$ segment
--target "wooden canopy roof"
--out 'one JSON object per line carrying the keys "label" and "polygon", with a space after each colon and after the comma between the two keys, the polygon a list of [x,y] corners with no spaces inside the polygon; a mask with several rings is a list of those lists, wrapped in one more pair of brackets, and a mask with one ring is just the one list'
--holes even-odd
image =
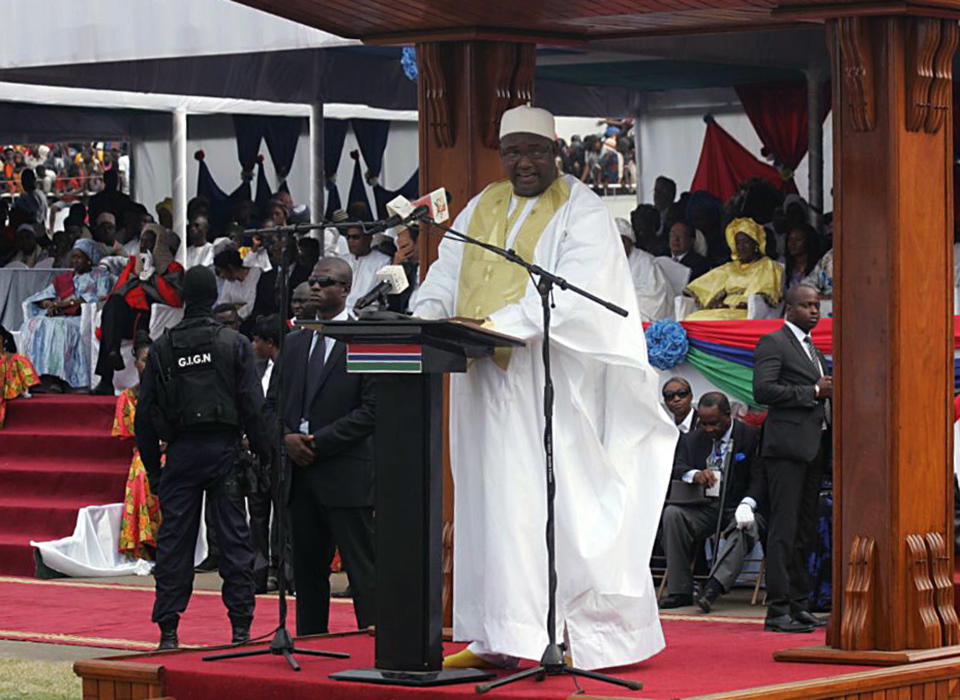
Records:
{"label": "wooden canopy roof", "polygon": [[675,33],[692,33],[781,26],[846,14],[915,14],[960,17],[960,0],[922,0],[918,3],[895,0],[857,0],[839,3],[816,0],[624,0],[236,0],[244,4],[349,38],[358,38],[371,43],[407,43],[415,39],[529,39],[544,43],[577,43],[601,39]]}

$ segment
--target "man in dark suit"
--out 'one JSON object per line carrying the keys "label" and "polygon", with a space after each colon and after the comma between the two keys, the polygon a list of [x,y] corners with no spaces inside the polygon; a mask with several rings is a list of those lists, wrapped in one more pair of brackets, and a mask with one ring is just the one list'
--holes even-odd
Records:
{"label": "man in dark suit", "polygon": [[672,259],[688,267],[691,271],[689,281],[692,281],[705,273],[711,268],[706,258],[696,252],[693,248],[695,233],[693,226],[685,220],[674,222],[669,231],[669,251]]}
{"label": "man in dark suit", "polygon": [[764,494],[763,479],[758,459],[759,429],[732,418],[729,400],[721,392],[708,392],[701,397],[698,407],[699,427],[681,437],[675,454],[673,479],[705,486],[705,503],[685,505],[669,504],[664,510],[662,521],[664,546],[667,558],[668,594],[660,603],[661,608],[673,608],[693,604],[693,582],[691,567],[697,543],[715,534],[719,525],[726,534],[726,542],[715,562],[708,582],[698,603],[708,611],[716,599],[731,588],[742,567],[744,559],[759,538],[754,513]]}
{"label": "man in dark suit", "polygon": [[766,629],[787,632],[807,632],[826,623],[808,612],[807,603],[811,585],[805,565],[816,537],[817,504],[823,469],[830,447],[829,402],[832,397],[832,377],[828,375],[825,357],[813,345],[809,334],[820,318],[820,297],[817,288],[801,283],[787,292],[784,327],[761,338],[756,348],[753,387],[755,399],[769,407],[761,447],[770,491],[770,523],[766,555],[767,607]]}
{"label": "man in dark suit", "polygon": [[[374,488],[373,443],[376,398],[373,382],[369,375],[346,373],[346,345],[306,330],[290,333],[285,340],[281,362],[282,366],[284,447],[292,465],[291,500],[295,584],[297,592],[297,635],[327,633],[330,591],[329,581],[330,567],[337,546],[350,582],[358,628],[374,625],[375,601],[373,518]],[[312,304],[322,320],[347,320],[345,305],[351,286],[352,273],[348,264],[337,258],[323,258],[317,263],[309,279]],[[275,382],[270,391],[275,399]]]}

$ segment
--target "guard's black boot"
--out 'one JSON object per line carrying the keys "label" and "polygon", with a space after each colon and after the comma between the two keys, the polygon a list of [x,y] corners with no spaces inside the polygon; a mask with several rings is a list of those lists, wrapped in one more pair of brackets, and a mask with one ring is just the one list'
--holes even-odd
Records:
{"label": "guard's black boot", "polygon": [[250,627],[251,623],[249,620],[243,622],[231,621],[232,629],[232,644],[244,644],[250,640]]}
{"label": "guard's black boot", "polygon": [[160,629],[161,633],[160,640],[158,647],[158,651],[173,650],[179,648],[179,645],[177,631],[177,624],[175,623],[171,625],[160,625]]}

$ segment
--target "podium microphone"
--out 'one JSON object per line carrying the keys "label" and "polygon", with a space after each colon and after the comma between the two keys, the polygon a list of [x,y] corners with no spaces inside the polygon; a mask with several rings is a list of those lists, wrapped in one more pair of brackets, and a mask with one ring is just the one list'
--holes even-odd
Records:
{"label": "podium microphone", "polygon": [[389,213],[394,216],[400,216],[404,219],[404,223],[428,217],[434,222],[441,223],[449,219],[449,210],[445,188],[439,188],[428,194],[416,199],[411,202],[401,195],[387,203],[386,208]]}
{"label": "podium microphone", "polygon": [[382,296],[400,294],[408,288],[409,284],[404,268],[400,265],[386,265],[377,272],[378,284],[366,294],[359,298],[354,305],[354,310],[360,310],[370,305]]}

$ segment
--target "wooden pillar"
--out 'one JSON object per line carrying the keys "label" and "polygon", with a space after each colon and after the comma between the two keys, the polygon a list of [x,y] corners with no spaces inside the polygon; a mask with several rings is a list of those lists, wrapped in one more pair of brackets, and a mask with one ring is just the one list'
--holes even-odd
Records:
{"label": "wooden pillar", "polygon": [[[425,193],[440,187],[446,188],[450,201],[451,218],[455,217],[472,197],[488,184],[504,177],[498,151],[500,118],[505,110],[517,105],[532,102],[535,65],[535,43],[464,40],[420,43],[416,45],[419,75],[418,88],[420,192]],[[453,487],[449,462],[449,451],[445,448],[444,491],[444,625],[451,625],[452,609]],[[436,235],[420,235],[421,277],[436,258],[440,237]]]}
{"label": "wooden pillar", "polygon": [[834,655],[857,653],[862,663],[871,663],[869,650],[933,649],[958,644],[957,618],[953,608],[952,465],[953,310],[952,305],[952,152],[951,69],[958,38],[957,21],[907,16],[847,16],[828,22],[833,65],[835,233],[834,244],[834,358],[835,364],[833,609],[828,637]]}

